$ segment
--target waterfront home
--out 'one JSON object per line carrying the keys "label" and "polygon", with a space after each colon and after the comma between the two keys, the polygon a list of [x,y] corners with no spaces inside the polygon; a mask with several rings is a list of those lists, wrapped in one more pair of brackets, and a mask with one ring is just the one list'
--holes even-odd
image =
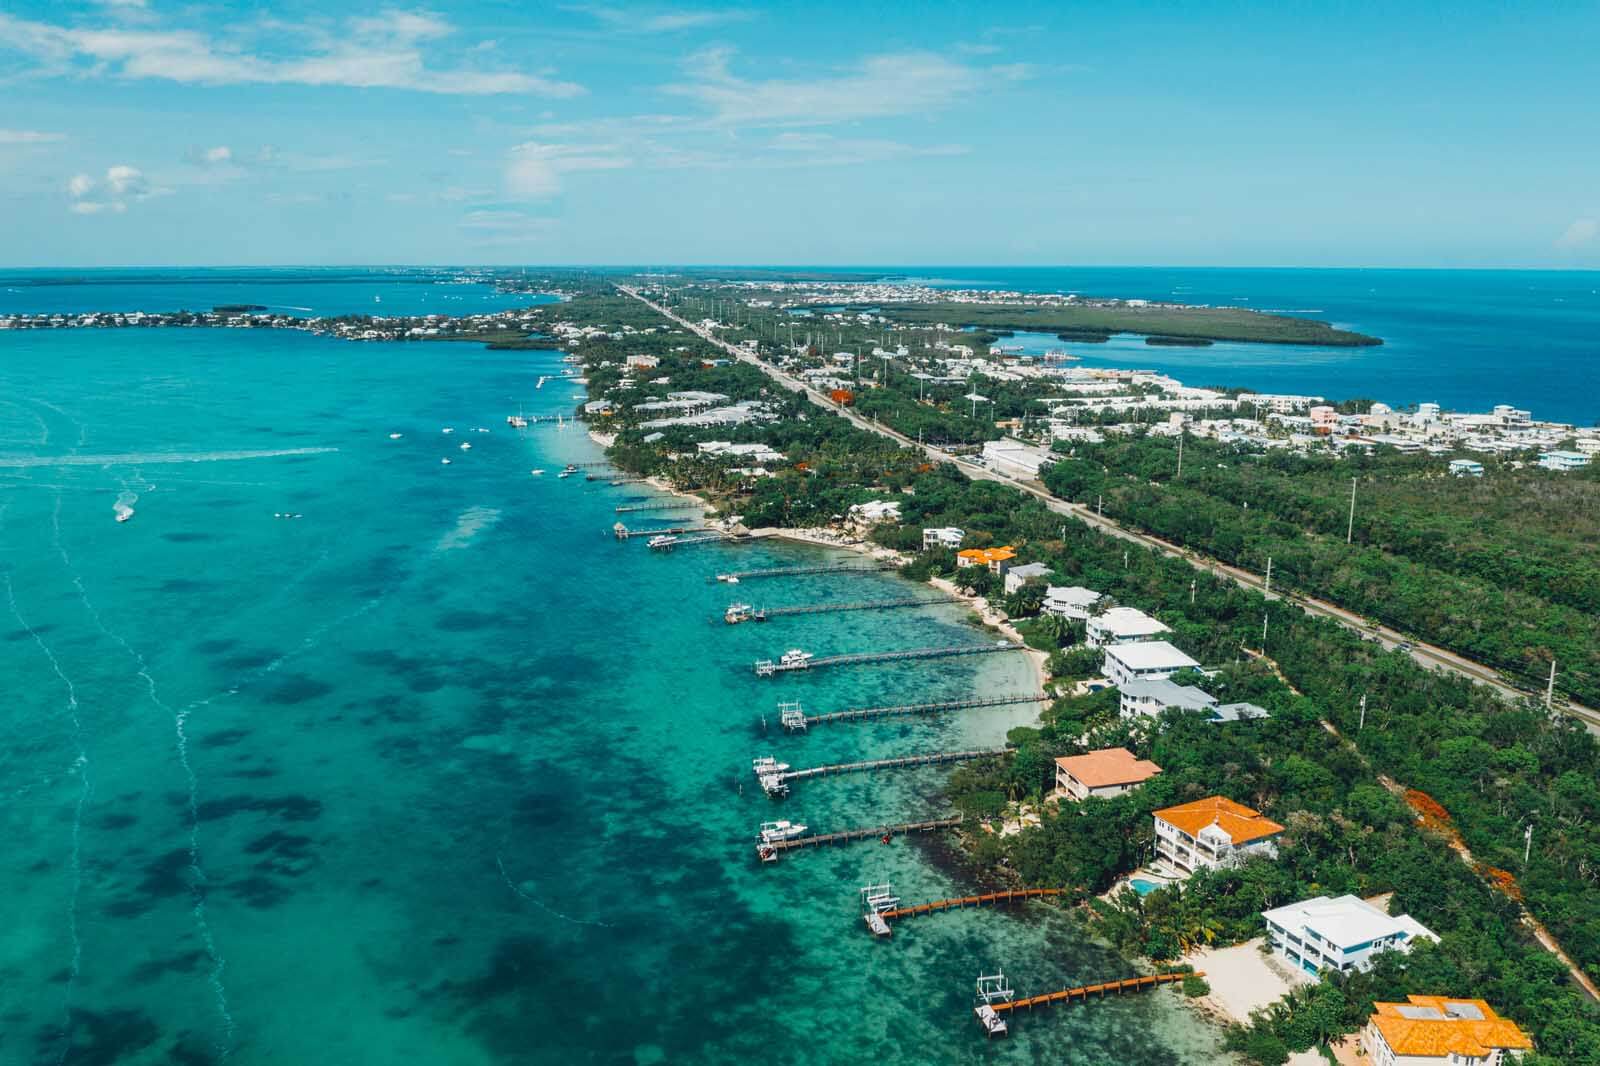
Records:
{"label": "waterfront home", "polygon": [[847,523],[856,527],[864,527],[891,520],[896,521],[900,520],[900,503],[896,501],[875,500],[853,505],[847,510]]}
{"label": "waterfront home", "polygon": [[961,568],[968,568],[978,566],[985,567],[995,574],[1003,576],[1012,560],[1016,557],[1015,551],[1010,545],[993,548],[961,550],[957,554],[957,565]]}
{"label": "waterfront home", "polygon": [[1139,759],[1125,748],[1117,747],[1056,759],[1056,786],[1075,802],[1091,797],[1110,798],[1130,791],[1161,772],[1161,767],[1151,761]]}
{"label": "waterfront home", "polygon": [[1466,459],[1456,459],[1449,462],[1449,471],[1452,476],[1461,477],[1482,477],[1484,473],[1484,467],[1480,462]]}
{"label": "waterfront home", "polygon": [[1156,855],[1186,875],[1200,868],[1216,868],[1235,864],[1255,855],[1277,856],[1275,840],[1285,828],[1248,807],[1221,796],[1214,796],[1202,800],[1153,811]]}
{"label": "waterfront home", "polygon": [[1590,456],[1583,453],[1574,451],[1555,450],[1546,452],[1540,454],[1538,465],[1551,470],[1562,472],[1578,469],[1588,465],[1590,461]]}
{"label": "waterfront home", "polygon": [[659,366],[660,361],[657,356],[645,354],[635,354],[627,356],[625,364],[628,369],[653,369]]}
{"label": "waterfront home", "polygon": [[923,528],[923,548],[943,548],[953,550],[958,550],[965,536],[964,530],[953,527]]}
{"label": "waterfront home", "polygon": [[1009,595],[1015,593],[1023,587],[1028,580],[1035,578],[1047,578],[1052,572],[1050,567],[1041,563],[1032,563],[1010,568],[1005,576],[1004,583],[1005,592]]}
{"label": "waterfront home", "polygon": [[586,414],[605,417],[612,415],[614,411],[614,406],[609,400],[601,399],[587,402],[583,405]]}
{"label": "waterfront home", "polygon": [[1121,687],[1135,681],[1167,681],[1180,670],[1200,667],[1199,663],[1165,640],[1132,643],[1111,645],[1104,648],[1103,673],[1116,686]]}
{"label": "waterfront home", "polygon": [[1088,645],[1101,646],[1145,641],[1171,631],[1169,627],[1139,610],[1126,607],[1115,607],[1103,613],[1087,619],[1086,631]]}
{"label": "waterfront home", "polygon": [[1259,705],[1243,702],[1222,704],[1213,696],[1194,686],[1179,685],[1168,679],[1155,680],[1134,680],[1119,686],[1119,708],[1122,718],[1133,718],[1138,716],[1155,717],[1170,708],[1205,712],[1212,723],[1229,723],[1244,720],[1269,718],[1271,713]]}
{"label": "waterfront home", "polygon": [[1085,587],[1077,586],[1051,586],[1047,588],[1041,611],[1046,614],[1057,615],[1074,621],[1087,621],[1093,608],[1102,598],[1101,594]]}
{"label": "waterfront home", "polygon": [[1534,1046],[1530,1038],[1513,1022],[1502,1017],[1483,999],[1463,999],[1411,994],[1405,1003],[1374,1002],[1373,1012],[1361,1034],[1361,1047],[1376,1066],[1498,1066],[1519,1058]]}
{"label": "waterfront home", "polygon": [[1345,973],[1369,969],[1376,954],[1391,950],[1407,952],[1417,939],[1437,940],[1436,935],[1408,915],[1392,916],[1354,895],[1335,897],[1320,896],[1262,912],[1272,949],[1298,967],[1314,975],[1326,969]]}

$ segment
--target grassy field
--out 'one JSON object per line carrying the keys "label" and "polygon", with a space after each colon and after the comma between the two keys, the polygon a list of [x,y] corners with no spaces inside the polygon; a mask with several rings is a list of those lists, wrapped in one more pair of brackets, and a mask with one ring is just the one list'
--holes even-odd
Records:
{"label": "grassy field", "polygon": [[1094,334],[1129,333],[1173,338],[1353,347],[1383,344],[1380,338],[1338,329],[1319,321],[1232,308],[1146,307],[1044,307],[1028,305],[977,305],[952,303],[948,304],[892,304],[881,307],[884,314],[903,323],[920,325],[941,322],[953,325],[1057,333],[1063,331]]}

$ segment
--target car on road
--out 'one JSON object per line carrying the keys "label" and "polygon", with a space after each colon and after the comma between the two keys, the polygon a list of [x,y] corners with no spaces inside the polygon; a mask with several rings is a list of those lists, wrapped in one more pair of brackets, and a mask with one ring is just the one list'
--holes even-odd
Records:
{"label": "car on road", "polygon": [[1395,645],[1396,649],[1402,652],[1409,653],[1415,650],[1415,645],[1411,642],[1401,642]]}

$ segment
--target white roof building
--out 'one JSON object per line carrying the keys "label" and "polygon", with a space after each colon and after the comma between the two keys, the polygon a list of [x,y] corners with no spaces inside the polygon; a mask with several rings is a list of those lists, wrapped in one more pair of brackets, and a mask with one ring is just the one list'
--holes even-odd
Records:
{"label": "white roof building", "polygon": [[1087,620],[1093,607],[1103,597],[1099,592],[1080,586],[1050,586],[1047,590],[1041,610],[1045,613],[1080,621]]}
{"label": "white roof building", "polygon": [[1369,969],[1375,955],[1388,950],[1408,951],[1417,939],[1437,940],[1436,935],[1408,915],[1392,916],[1352,894],[1333,898],[1321,896],[1262,912],[1274,950],[1308,973],[1317,973],[1325,969],[1346,972]]}
{"label": "white roof building", "polygon": [[938,547],[953,549],[959,548],[965,537],[965,531],[955,527],[923,528],[923,548]]}
{"label": "white roof building", "polygon": [[1010,439],[984,442],[982,457],[986,465],[997,472],[1010,477],[1037,478],[1041,467],[1055,461],[1056,457],[1047,450]]}
{"label": "white roof building", "polygon": [[1004,591],[1009,595],[1021,589],[1028,580],[1034,578],[1046,578],[1053,572],[1048,565],[1041,563],[1031,563],[1009,568],[1004,579]]}
{"label": "white roof building", "polygon": [[1105,646],[1103,673],[1112,683],[1120,688],[1131,681],[1168,680],[1180,670],[1200,667],[1199,663],[1168,642],[1162,641],[1146,641]]}
{"label": "white roof building", "polygon": [[1591,459],[1589,455],[1580,452],[1556,450],[1542,453],[1539,458],[1539,465],[1547,469],[1558,471],[1568,471],[1580,468],[1588,465]]}
{"label": "white roof building", "polygon": [[1141,611],[1125,607],[1115,607],[1099,615],[1087,619],[1087,642],[1092,646],[1126,643],[1146,640],[1171,631],[1169,627]]}

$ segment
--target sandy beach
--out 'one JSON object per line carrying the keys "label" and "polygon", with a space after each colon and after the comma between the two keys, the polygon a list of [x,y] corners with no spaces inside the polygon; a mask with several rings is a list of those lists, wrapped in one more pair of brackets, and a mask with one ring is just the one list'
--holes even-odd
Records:
{"label": "sandy beach", "polygon": [[1259,937],[1238,945],[1219,949],[1201,949],[1187,955],[1183,960],[1203,972],[1212,992],[1193,1002],[1202,1009],[1226,1021],[1248,1023],[1250,1013],[1275,1001],[1297,984],[1308,982],[1311,978],[1299,976],[1284,960],[1263,955],[1259,949],[1264,939]]}

